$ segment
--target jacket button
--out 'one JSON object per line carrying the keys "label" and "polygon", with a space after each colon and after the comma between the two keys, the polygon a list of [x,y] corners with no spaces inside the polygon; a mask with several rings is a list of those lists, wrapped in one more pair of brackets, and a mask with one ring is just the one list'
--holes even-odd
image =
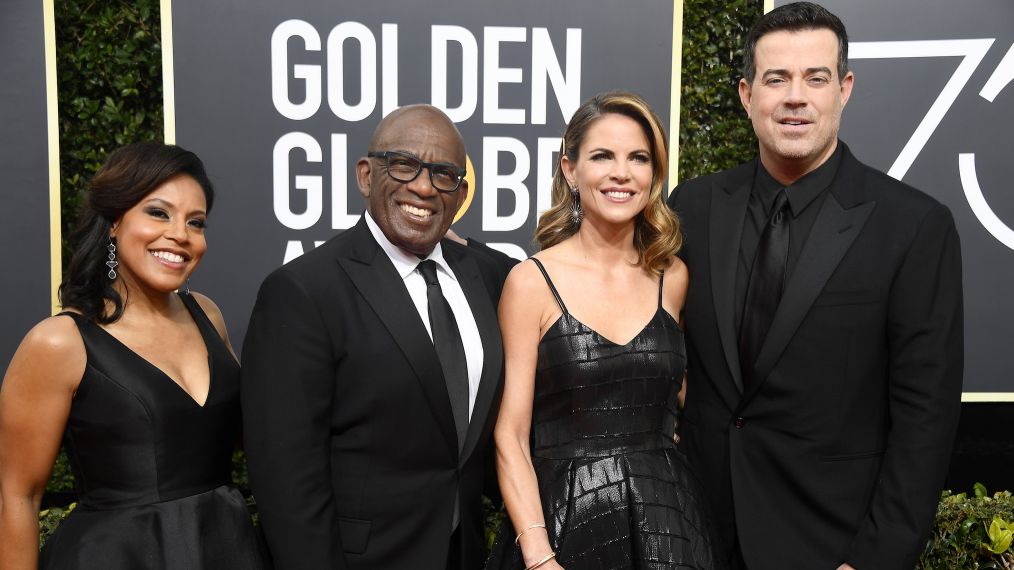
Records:
{"label": "jacket button", "polygon": [[734,421],[734,425],[736,428],[740,428],[744,427],[745,423],[745,419],[742,417],[737,417]]}

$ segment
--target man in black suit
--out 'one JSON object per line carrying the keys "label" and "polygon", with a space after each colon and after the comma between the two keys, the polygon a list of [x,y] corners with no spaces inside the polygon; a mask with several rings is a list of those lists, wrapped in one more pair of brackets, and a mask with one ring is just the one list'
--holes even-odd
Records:
{"label": "man in black suit", "polygon": [[403,569],[478,569],[483,565],[484,548],[481,497],[491,437],[502,390],[502,350],[495,310],[507,270],[502,261],[443,238],[468,192],[464,141],[452,122],[435,107],[416,105],[395,110],[378,125],[366,156],[357,162],[357,179],[368,208],[359,224],[272,273],[261,286],[244,345],[242,398],[251,483],[275,567],[286,570],[311,569],[390,570]]}
{"label": "man in black suit", "polygon": [[685,228],[683,256],[691,273],[685,316],[689,362],[681,445],[697,467],[734,566],[762,569],[912,569],[926,541],[946,472],[960,405],[963,358],[961,271],[958,236],[948,209],[924,194],[860,163],[837,137],[840,118],[855,81],[847,66],[847,36],[839,18],[817,5],[802,2],[777,8],[760,19],[748,36],[739,94],[759,140],[759,160],[679,185],[669,200]]}

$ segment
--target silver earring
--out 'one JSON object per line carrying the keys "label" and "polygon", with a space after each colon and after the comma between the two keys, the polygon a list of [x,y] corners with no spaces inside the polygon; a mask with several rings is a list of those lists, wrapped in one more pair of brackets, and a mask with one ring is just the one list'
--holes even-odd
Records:
{"label": "silver earring", "polygon": [[190,278],[188,277],[185,283],[184,289],[184,293],[187,295],[191,295],[190,284]]}
{"label": "silver earring", "polygon": [[571,195],[572,199],[571,204],[571,223],[575,226],[579,226],[582,220],[583,212],[580,201],[579,188],[575,185],[571,187]]}
{"label": "silver earring", "polygon": [[107,258],[109,259],[104,263],[110,268],[107,274],[108,280],[114,280],[118,277],[115,269],[118,265],[116,258],[116,246],[113,240],[115,238],[110,238],[110,241],[106,248],[108,252]]}

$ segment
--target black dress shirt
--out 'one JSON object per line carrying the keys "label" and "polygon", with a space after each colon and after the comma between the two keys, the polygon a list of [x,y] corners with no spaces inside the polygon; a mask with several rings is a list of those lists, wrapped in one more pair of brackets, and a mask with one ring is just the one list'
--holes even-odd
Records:
{"label": "black dress shirt", "polygon": [[790,278],[828,190],[836,175],[844,148],[840,143],[830,158],[817,168],[788,186],[784,186],[770,175],[759,160],[748,203],[741,240],[736,280],[736,327],[738,331],[741,324],[748,283],[760,238],[771,213],[771,209],[778,191],[785,188],[791,213],[789,224],[789,247],[786,271],[786,279]]}

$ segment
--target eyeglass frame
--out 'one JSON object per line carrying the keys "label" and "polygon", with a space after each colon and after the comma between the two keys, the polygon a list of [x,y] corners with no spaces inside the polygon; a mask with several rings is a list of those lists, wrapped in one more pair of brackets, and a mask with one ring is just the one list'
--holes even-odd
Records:
{"label": "eyeglass frame", "polygon": [[[430,179],[430,183],[433,188],[439,192],[449,194],[455,193],[460,189],[462,181],[464,181],[467,173],[467,169],[450,163],[433,163],[424,161],[419,157],[413,154],[402,151],[369,151],[366,157],[373,158],[380,158],[384,159],[384,165],[388,176],[392,179],[400,183],[406,184],[416,180],[424,168],[427,170]],[[407,180],[403,180],[395,177],[391,172],[390,165],[390,156],[392,155],[403,157],[411,159],[419,163],[419,167],[413,177]],[[433,167],[445,167],[455,172],[458,176],[457,184],[453,189],[445,190],[438,187],[433,181]]]}

